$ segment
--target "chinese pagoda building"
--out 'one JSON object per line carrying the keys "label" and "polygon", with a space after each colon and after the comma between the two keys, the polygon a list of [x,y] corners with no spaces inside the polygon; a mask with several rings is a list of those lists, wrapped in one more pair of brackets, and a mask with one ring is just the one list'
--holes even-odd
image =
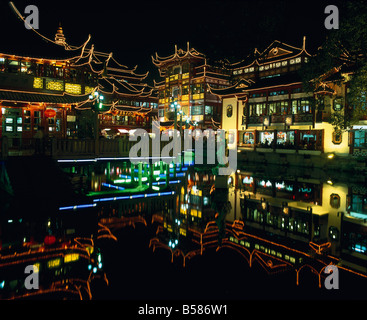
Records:
{"label": "chinese pagoda building", "polygon": [[[1,104],[0,123],[1,127],[0,136],[9,138],[10,145],[19,144],[33,138],[38,130],[43,130],[45,136],[61,138],[66,137],[73,129],[69,122],[76,121],[72,111],[87,102],[89,93],[93,91],[98,82],[99,72],[93,69],[90,64],[80,64],[81,59],[88,59],[91,53],[85,50],[89,40],[79,47],[66,49],[50,39],[51,43],[48,44],[49,52],[43,56],[29,55],[0,52],[0,98]],[[62,28],[58,29],[57,37],[62,34]],[[53,54],[53,58],[45,57]],[[35,41],[39,40],[36,36]]]}
{"label": "chinese pagoda building", "polygon": [[[98,112],[99,126],[100,131],[108,129],[116,135],[140,127],[150,128],[151,117],[157,114],[157,99],[153,88],[143,82],[148,73],[141,75],[135,72],[137,67],[129,68],[117,62],[111,53],[100,52],[95,50],[90,37],[80,46],[69,45],[60,24],[53,40],[33,29],[29,30],[24,29],[27,34],[19,32],[19,40],[32,38],[32,48],[27,48],[30,52],[26,54],[22,50],[1,50],[0,57],[0,138],[7,137],[9,147],[25,146],[30,143],[38,131],[42,129],[44,137],[61,139],[75,137],[84,138],[93,136],[93,123],[87,123],[91,118],[92,110]],[[105,100],[95,108],[95,91],[104,95]],[[23,23],[24,19],[12,3],[11,8]]]}
{"label": "chinese pagoda building", "polygon": [[112,56],[107,63],[106,72],[98,81],[98,91],[106,98],[99,116],[100,124],[100,129],[108,134],[112,129],[117,135],[127,133],[137,128],[142,128],[149,132],[151,131],[151,126],[153,118],[157,118],[158,114],[158,105],[157,90],[142,81],[148,76],[148,72],[144,74],[139,74],[135,73],[137,66],[131,69],[118,63]]}
{"label": "chinese pagoda building", "polygon": [[291,153],[300,150],[299,152],[316,155],[324,153],[337,153],[342,156],[349,154],[348,133],[335,132],[333,127],[328,121],[335,110],[339,110],[345,106],[346,83],[344,75],[338,68],[323,76],[319,86],[312,92],[307,92],[304,88],[299,70],[308,60],[311,56],[306,50],[304,37],[302,47],[297,47],[286,44],[276,40],[261,52],[256,49],[243,60],[228,66],[231,70],[233,86],[225,89],[209,88],[211,92],[221,98],[223,103],[222,122],[222,128],[226,130],[236,129],[239,134],[232,133],[229,137],[229,144],[237,142],[239,151],[258,151],[284,153]]}
{"label": "chinese pagoda building", "polygon": [[177,111],[181,115],[179,120],[197,126],[201,129],[210,128],[216,129],[220,126],[221,100],[209,91],[208,84],[216,88],[227,87],[229,83],[229,76],[228,71],[219,63],[215,64],[209,64],[205,55],[190,47],[188,42],[186,51],[175,46],[175,53],[166,57],[161,57],[156,53],[152,58],[152,62],[159,69],[159,73],[163,80],[159,82],[155,82],[155,87],[158,91],[159,113],[159,119],[161,124],[161,128],[173,128],[174,124],[174,118],[177,117]]}

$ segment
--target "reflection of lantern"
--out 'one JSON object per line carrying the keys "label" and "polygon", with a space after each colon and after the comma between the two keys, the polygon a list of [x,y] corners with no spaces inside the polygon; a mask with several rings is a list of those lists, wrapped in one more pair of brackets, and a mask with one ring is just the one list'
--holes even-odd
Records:
{"label": "reflection of lantern", "polygon": [[46,235],[44,241],[45,245],[51,245],[55,243],[56,241],[56,237],[53,235]]}

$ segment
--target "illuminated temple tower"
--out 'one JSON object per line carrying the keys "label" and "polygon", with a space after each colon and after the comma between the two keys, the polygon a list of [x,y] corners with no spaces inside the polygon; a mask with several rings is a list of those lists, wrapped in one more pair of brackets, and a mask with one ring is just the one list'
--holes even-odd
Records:
{"label": "illuminated temple tower", "polygon": [[220,125],[221,103],[220,99],[208,91],[208,84],[216,88],[228,87],[229,81],[229,75],[227,70],[218,63],[216,66],[208,64],[206,56],[195,49],[190,47],[188,42],[186,51],[175,47],[175,53],[167,57],[161,57],[156,54],[152,59],[153,64],[158,67],[160,75],[164,80],[154,84],[159,93],[159,118],[161,122],[161,127],[173,128],[174,120],[174,104],[178,105],[182,113],[182,120],[192,124],[197,124],[199,128],[211,128],[216,129]]}

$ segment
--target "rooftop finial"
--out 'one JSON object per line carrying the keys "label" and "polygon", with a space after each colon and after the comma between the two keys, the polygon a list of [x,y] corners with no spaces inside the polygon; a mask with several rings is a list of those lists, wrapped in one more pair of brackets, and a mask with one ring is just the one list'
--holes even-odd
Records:
{"label": "rooftop finial", "polygon": [[56,44],[65,46],[66,44],[66,39],[63,33],[63,30],[61,26],[61,23],[59,23],[59,26],[57,31],[55,35],[55,40]]}

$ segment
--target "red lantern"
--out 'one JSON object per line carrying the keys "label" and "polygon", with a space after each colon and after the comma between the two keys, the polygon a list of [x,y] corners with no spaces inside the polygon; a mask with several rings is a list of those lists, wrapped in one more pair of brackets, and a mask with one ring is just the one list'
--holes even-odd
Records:
{"label": "red lantern", "polygon": [[45,117],[47,118],[51,118],[56,116],[56,111],[52,109],[46,109],[45,112]]}
{"label": "red lantern", "polygon": [[45,245],[51,245],[55,243],[56,241],[56,237],[53,235],[46,235],[44,241]]}

